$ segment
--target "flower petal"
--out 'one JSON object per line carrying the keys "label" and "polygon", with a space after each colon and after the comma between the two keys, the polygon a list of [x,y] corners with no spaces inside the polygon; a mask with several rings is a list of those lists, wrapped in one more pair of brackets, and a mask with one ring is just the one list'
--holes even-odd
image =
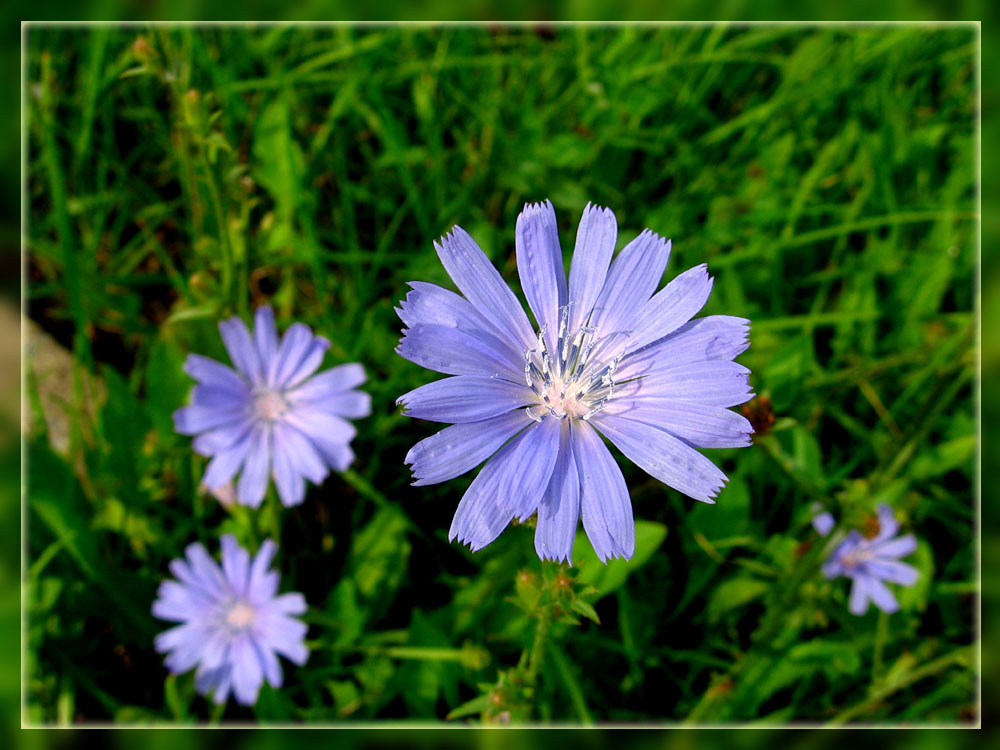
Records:
{"label": "flower petal", "polygon": [[253,507],[259,506],[266,493],[270,471],[270,446],[271,430],[268,426],[258,425],[251,432],[249,448],[237,486],[237,498],[241,504]]}
{"label": "flower petal", "polygon": [[195,682],[196,690],[203,695],[212,694],[213,702],[219,705],[224,704],[228,697],[232,682],[230,665],[227,663],[217,669],[211,670],[200,670],[196,673]]}
{"label": "flower petal", "polygon": [[344,445],[350,442],[357,434],[357,430],[352,424],[341,418],[325,412],[298,407],[287,413],[283,421],[295,428],[311,440],[321,452],[326,451],[327,447],[333,445]]}
{"label": "flower petal", "polygon": [[292,388],[313,373],[319,367],[330,344],[327,339],[314,335],[309,327],[301,323],[295,323],[286,331],[271,368],[272,376],[269,382],[272,388]]}
{"label": "flower petal", "polygon": [[334,394],[319,402],[309,402],[315,407],[335,416],[354,419],[368,417],[371,413],[371,396],[366,392],[358,390],[350,390]]}
{"label": "flower petal", "polygon": [[245,324],[240,318],[234,316],[229,319],[219,323],[219,329],[229,356],[235,368],[254,384],[260,384],[263,379],[263,371],[261,361],[256,347]]}
{"label": "flower petal", "polygon": [[250,406],[251,400],[249,389],[242,387],[238,389],[211,384],[202,384],[194,386],[191,396],[191,404],[206,409],[246,409]]}
{"label": "flower petal", "polygon": [[279,421],[273,425],[273,445],[280,443],[291,458],[294,469],[315,484],[321,484],[329,473],[327,466],[312,440],[290,423],[286,421]]}
{"label": "flower petal", "polygon": [[456,376],[432,382],[417,388],[400,397],[396,402],[403,405],[403,412],[406,416],[433,421],[451,423],[475,422],[490,418],[532,403],[538,399],[523,382],[517,383],[502,379],[467,376]]}
{"label": "flower petal", "polygon": [[229,405],[214,407],[209,407],[192,404],[178,409],[173,414],[174,428],[179,434],[190,435],[195,435],[222,427],[237,425],[245,420],[247,413],[246,405]]}
{"label": "flower petal", "polygon": [[235,447],[238,442],[248,435],[254,424],[254,420],[248,415],[240,421],[229,423],[223,426],[197,435],[192,442],[192,449],[201,456],[213,456],[230,448]]}
{"label": "flower petal", "polygon": [[232,639],[228,630],[223,628],[213,630],[204,641],[202,645],[198,670],[214,670],[220,668],[229,661],[230,647]]}
{"label": "flower petal", "polygon": [[571,434],[571,422],[567,420],[562,423],[558,456],[548,487],[538,508],[536,532],[534,537],[535,549],[541,559],[572,562],[572,551],[580,514],[580,478],[573,452],[573,440]]}
{"label": "flower petal", "polygon": [[589,424],[579,421],[573,428],[574,454],[581,485],[581,514],[584,528],[597,556],[603,561],[615,557],[632,558],[635,546],[635,529],[630,497],[621,471],[607,447]]}
{"label": "flower petal", "polygon": [[234,536],[230,534],[226,534],[221,537],[222,566],[232,592],[236,597],[245,597],[248,582],[250,563],[249,553],[238,544]]}
{"label": "flower petal", "polygon": [[526,427],[536,423],[522,410],[517,410],[506,414],[479,422],[458,424],[446,428],[414,445],[406,455],[404,462],[410,466],[415,480],[412,485],[417,486],[433,484],[454,478],[472,469],[490,457],[508,440]]}
{"label": "flower petal", "polygon": [[[229,595],[229,587],[222,570],[200,543],[193,543],[184,548],[188,566],[184,566],[184,560],[174,560],[171,564],[170,569],[178,579],[198,586],[216,598],[224,598]],[[186,569],[190,577],[186,580],[182,576]]]}
{"label": "flower petal", "polygon": [[252,422],[247,421],[242,426],[242,433],[226,447],[216,452],[213,458],[208,465],[202,479],[202,483],[210,490],[217,490],[231,481],[243,463],[249,451],[254,427]]}
{"label": "flower petal", "polygon": [[465,230],[455,226],[450,235],[445,235],[434,246],[444,267],[463,295],[495,328],[518,352],[532,348],[534,336],[527,317],[519,301],[483,252]]}
{"label": "flower petal", "polygon": [[868,608],[868,603],[871,596],[869,586],[869,578],[861,576],[854,576],[849,599],[849,610],[851,613],[859,616],[865,614]]}
{"label": "flower petal", "polygon": [[911,534],[886,541],[873,544],[873,549],[880,558],[899,558],[907,556],[916,550],[917,544],[916,538]]}
{"label": "flower petal", "polygon": [[691,320],[673,333],[642,349],[631,353],[624,358],[617,372],[617,378],[622,380],[643,375],[649,375],[659,370],[676,367],[685,364],[709,360],[732,360],[749,346],[749,320],[720,314]]}
{"label": "flower petal", "polygon": [[884,581],[907,586],[915,584],[919,577],[917,569],[906,563],[890,559],[875,559],[867,563],[868,571],[874,576]]}
{"label": "flower petal", "polygon": [[513,442],[501,448],[493,458],[488,461],[472,482],[461,499],[449,530],[449,541],[456,540],[476,551],[490,544],[503,531],[515,515],[509,504],[498,504],[497,498],[509,474],[519,469],[512,459]]}
{"label": "flower petal", "polygon": [[304,614],[307,610],[307,604],[302,594],[297,592],[290,592],[282,595],[274,599],[270,604],[271,611],[287,615],[297,615]]}
{"label": "flower petal", "polygon": [[405,358],[426,368],[451,375],[476,375],[486,377],[502,376],[513,381],[523,376],[523,361],[515,362],[510,355],[510,348],[501,344],[497,339],[488,339],[483,335],[475,335],[459,329],[438,325],[420,324],[405,330],[396,352]]}
{"label": "flower petal", "polygon": [[569,330],[574,332],[585,324],[605,282],[609,265],[614,253],[617,237],[617,224],[615,215],[610,209],[598,207],[588,203],[580,220],[571,265],[569,281],[569,299],[570,305]]}
{"label": "flower petal", "polygon": [[247,597],[252,603],[256,603],[268,600],[273,596],[274,591],[270,590],[269,569],[277,550],[277,544],[270,539],[266,539],[262,544],[255,555],[248,574]]}
{"label": "flower petal", "polygon": [[871,599],[878,608],[883,611],[890,614],[896,612],[899,608],[899,604],[895,596],[884,583],[876,578],[871,577],[866,579],[866,588]]}
{"label": "flower petal", "polygon": [[270,306],[262,306],[255,311],[254,326],[254,339],[262,365],[271,361],[277,353],[278,345],[278,336],[273,312]]}
{"label": "flower petal", "polygon": [[883,503],[878,506],[877,511],[878,515],[879,529],[877,535],[871,540],[873,544],[880,543],[895,537],[899,530],[899,524],[892,509],[889,505]]}
{"label": "flower petal", "polygon": [[599,413],[591,422],[631,460],[650,475],[679,491],[702,502],[711,503],[727,480],[726,476],[708,459],[678,438],[663,430],[637,420]]}
{"label": "flower petal", "polygon": [[344,444],[342,445],[332,444],[328,445],[318,446],[331,467],[334,471],[343,472],[354,462],[355,454],[349,445]]}
{"label": "flower petal", "polygon": [[449,532],[449,540],[457,539],[475,551],[491,543],[515,516],[525,519],[534,513],[551,476],[558,452],[559,420],[550,418],[522,432],[502,448],[483,468],[468,489],[459,504]]}
{"label": "flower petal", "polygon": [[357,363],[350,363],[337,366],[315,375],[300,385],[289,395],[297,401],[306,401],[326,398],[335,393],[345,392],[362,384],[366,381],[366,375],[363,366]]}
{"label": "flower petal", "polygon": [[594,307],[594,317],[591,321],[612,351],[621,349],[630,333],[632,321],[659,285],[669,257],[670,243],[647,229],[625,247],[611,265],[606,282]]}
{"label": "flower petal", "polygon": [[738,363],[722,360],[692,362],[656,370],[616,389],[616,393],[623,395],[645,395],[687,400],[709,405],[727,407],[741,404],[753,398],[753,392],[748,383],[749,370]]}
{"label": "flower petal", "polygon": [[310,377],[321,365],[327,351],[330,347],[330,341],[323,337],[314,336],[310,346],[298,365],[287,377],[282,383],[282,388],[292,389]]}
{"label": "flower petal", "polygon": [[693,317],[706,304],[714,282],[707,272],[707,266],[703,264],[685,271],[672,280],[646,303],[636,315],[628,342],[629,350],[637,350],[673,332]]}
{"label": "flower petal", "polygon": [[232,670],[233,691],[237,701],[244,705],[252,705],[256,703],[263,678],[263,673],[257,652],[250,638],[245,636],[233,642],[230,648],[230,658]]}
{"label": "flower petal", "polygon": [[161,583],[158,589],[157,597],[152,606],[151,611],[154,616],[160,619],[177,622],[183,622],[204,616],[214,606],[215,600],[199,588],[184,585],[172,580],[166,580]]}
{"label": "flower petal", "polygon": [[183,369],[189,375],[198,382],[236,389],[242,388],[248,390],[247,380],[233,369],[212,359],[196,354],[188,354]]}
{"label": "flower petal", "polygon": [[419,325],[440,325],[464,331],[489,343],[495,349],[502,349],[504,358],[513,362],[523,358],[523,348],[516,347],[496,324],[487,320],[468,300],[453,292],[433,284],[422,282],[410,282],[411,290],[396,310],[400,318],[409,329]]}
{"label": "flower petal", "polygon": [[306,625],[299,621],[281,614],[267,613],[257,619],[256,636],[262,647],[267,647],[299,665],[304,664],[308,657],[308,650],[302,641],[308,629]]}
{"label": "flower petal", "polygon": [[558,454],[561,421],[553,417],[548,417],[535,427],[520,434],[513,442],[511,461],[518,465],[518,470],[509,474],[500,489],[497,501],[501,505],[509,503],[516,517],[523,521],[535,513],[551,478]]}
{"label": "flower petal", "polygon": [[269,684],[275,688],[280,688],[283,682],[283,673],[278,659],[272,650],[254,640],[253,643],[259,661],[263,669],[264,676]]}
{"label": "flower petal", "polygon": [[819,512],[812,520],[812,524],[817,533],[823,536],[827,536],[833,528],[835,524],[835,520],[831,513],[827,512]]}
{"label": "flower petal", "polygon": [[517,266],[523,291],[540,329],[544,329],[549,351],[555,351],[559,334],[560,310],[567,302],[567,282],[555,213],[550,200],[543,203],[526,204],[517,218],[515,236]]}
{"label": "flower petal", "polygon": [[637,420],[666,431],[692,445],[699,448],[735,448],[750,445],[753,428],[749,421],[742,415],[724,408],[680,400],[654,397],[630,399],[624,398],[615,401],[605,410],[604,415],[615,415],[625,419]]}

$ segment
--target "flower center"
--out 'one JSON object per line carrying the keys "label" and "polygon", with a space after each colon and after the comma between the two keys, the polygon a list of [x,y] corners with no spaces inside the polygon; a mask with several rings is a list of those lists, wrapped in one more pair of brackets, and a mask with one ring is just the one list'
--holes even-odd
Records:
{"label": "flower center", "polygon": [[288,409],[288,403],[282,393],[270,390],[262,389],[254,394],[254,398],[253,405],[256,416],[260,419],[272,421],[280,419],[284,416]]}
{"label": "flower center", "polygon": [[856,547],[845,555],[843,559],[843,564],[848,568],[852,569],[871,559],[874,556],[870,549],[864,548],[864,549]]}
{"label": "flower center", "polygon": [[243,602],[237,602],[229,611],[226,617],[226,622],[232,629],[241,630],[247,629],[252,623],[255,615],[253,608]]}
{"label": "flower center", "polygon": [[587,420],[604,408],[614,395],[615,383],[613,377],[623,355],[619,354],[608,363],[605,357],[591,356],[600,340],[594,336],[595,329],[586,325],[573,332],[568,331],[569,305],[561,308],[559,332],[555,343],[554,350],[550,351],[544,326],[538,334],[538,342],[535,348],[525,351],[525,382],[539,398],[538,403],[527,408],[527,415],[539,422],[549,415],[558,419],[573,418]]}

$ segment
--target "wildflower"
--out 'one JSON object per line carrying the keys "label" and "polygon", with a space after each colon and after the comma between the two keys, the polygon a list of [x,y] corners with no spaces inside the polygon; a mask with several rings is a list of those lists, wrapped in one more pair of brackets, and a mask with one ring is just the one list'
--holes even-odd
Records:
{"label": "wildflower", "polygon": [[349,444],[357,432],[346,419],[370,415],[370,396],[354,388],[366,380],[361,364],[344,364],[313,376],[330,344],[327,339],[313,335],[309,327],[301,323],[292,324],[279,341],[272,311],[268,306],[256,310],[253,337],[241,319],[234,317],[218,325],[235,369],[200,355],[189,354],[184,370],[199,383],[193,390],[192,403],[174,412],[175,429],[181,434],[196,435],[192,448],[199,454],[212,457],[201,482],[212,491],[227,485],[242,468],[235,492],[240,503],[256,507],[262,501],[272,474],[282,504],[292,506],[304,501],[306,479],[318,485],[326,478],[329,468],[342,472],[355,458]]}
{"label": "wildflower", "polygon": [[634,553],[634,523],[628,491],[622,474],[600,434],[651,475],[695,499],[710,503],[727,480],[719,468],[694,449],[748,446],[752,429],[747,420],[726,408],[751,399],[747,369],[731,361],[748,347],[748,320],[720,315],[691,320],[708,298],[713,283],[703,264],[684,272],[655,294],[667,262],[671,244],[647,229],[625,247],[612,262],[617,236],[616,218],[610,210],[588,205],[581,220],[567,283],[553,206],[547,202],[526,206],[516,221],[516,257],[523,289],[538,326],[537,333],[514,294],[470,236],[458,226],[434,245],[444,266],[464,297],[429,283],[415,282],[397,311],[406,327],[397,352],[413,362],[451,376],[417,388],[398,399],[409,416],[453,425],[416,444],[405,457],[419,486],[446,481],[486,462],[460,502],[448,536],[477,550],[492,542],[514,517],[523,520],[538,512],[534,546],[541,559],[569,560],[579,519],[601,560]]}
{"label": "wildflower", "polygon": [[810,509],[813,514],[812,524],[815,530],[822,536],[827,536],[833,528],[835,524],[835,520],[831,513],[824,511],[821,503],[813,503]]}
{"label": "wildflower", "polygon": [[896,598],[884,582],[910,586],[918,579],[918,570],[898,559],[913,553],[916,548],[916,539],[912,534],[896,536],[900,528],[890,507],[884,504],[878,507],[878,532],[870,539],[853,529],[822,566],[826,578],[847,577],[853,580],[848,608],[854,615],[862,615],[867,611],[869,600],[884,612],[893,613],[899,608]]}
{"label": "wildflower", "polygon": [[162,582],[152,609],[153,616],[181,624],[159,634],[155,641],[156,651],[167,654],[165,664],[172,673],[179,674],[196,667],[195,684],[200,694],[212,693],[215,703],[225,703],[231,689],[239,704],[254,705],[263,680],[276,688],[281,686],[283,677],[277,655],[282,655],[299,666],[306,662],[308,652],[302,641],[308,628],[292,616],[306,612],[306,602],[300,593],[287,593],[275,597],[280,575],[268,569],[277,547],[272,541],[266,540],[253,560],[230,534],[221,539],[222,566],[217,565],[200,543],[187,546],[185,559],[174,559],[169,567],[176,579]]}

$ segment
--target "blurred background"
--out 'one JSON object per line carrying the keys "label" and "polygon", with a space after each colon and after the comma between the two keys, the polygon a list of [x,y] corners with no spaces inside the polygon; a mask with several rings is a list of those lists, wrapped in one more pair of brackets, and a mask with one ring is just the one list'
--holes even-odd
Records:
{"label": "blurred background", "polygon": [[[708,452],[733,479],[716,506],[699,506],[623,462],[639,525],[639,550],[631,563],[600,566],[581,537],[572,573],[599,590],[592,621],[559,627],[530,716],[552,722],[975,723],[976,504],[977,32],[976,27],[519,26],[515,27],[31,27],[26,33],[27,392],[25,721],[34,724],[114,722],[441,720],[486,693],[531,643],[531,624],[513,603],[515,570],[540,575],[528,528],[514,528],[476,556],[446,541],[447,528],[468,476],[434,488],[410,488],[402,457],[435,426],[401,417],[392,404],[429,374],[393,354],[400,327],[392,309],[413,279],[450,285],[430,243],[457,222],[472,234],[509,280],[516,280],[512,227],[523,202],[552,198],[567,249],[588,199],[617,212],[621,246],[646,226],[674,240],[668,276],[705,261],[717,282],[705,311],[752,318],[752,347],[743,357],[759,397],[747,407],[759,433],[750,450]],[[197,490],[203,463],[170,423],[192,385],[179,368],[188,351],[225,359],[215,324],[268,302],[284,327],[300,319],[334,341],[327,363],[364,362],[376,412],[359,425],[354,470],[311,490],[304,505],[250,519]],[[222,532],[246,533],[247,523],[280,529],[282,588],[306,594],[313,656],[251,710],[232,705],[221,712],[194,694],[191,676],[168,677],[151,641],[160,628],[148,610],[169,561],[198,539],[214,550]],[[847,580],[825,581],[813,568],[822,543],[809,524],[816,501],[857,527],[884,501],[919,539],[917,586],[898,590],[902,612],[854,617],[846,611]],[[5,336],[13,336],[17,307],[7,306]]]}

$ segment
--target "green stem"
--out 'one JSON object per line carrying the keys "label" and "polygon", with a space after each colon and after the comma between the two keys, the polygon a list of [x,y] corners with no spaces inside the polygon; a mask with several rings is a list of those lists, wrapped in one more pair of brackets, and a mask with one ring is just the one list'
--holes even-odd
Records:
{"label": "green stem", "polygon": [[[205,175],[205,181],[208,188],[211,203],[218,229],[220,243],[224,252],[221,279],[223,298],[229,306],[233,305],[233,271],[235,260],[228,227],[213,166],[208,159],[204,152],[204,146],[199,143],[197,152],[202,171]],[[246,306],[246,294],[241,294],[237,309],[245,313]]]}
{"label": "green stem", "polygon": [[[732,665],[728,672],[709,688],[683,722],[684,725],[691,725],[705,718],[714,719],[725,718],[721,714],[723,710],[737,705],[741,694],[752,693],[756,679],[768,673],[767,666],[772,658],[770,651],[774,640],[785,625],[787,612],[798,603],[798,592],[802,583],[812,577],[843,537],[843,533],[834,533],[824,544],[814,546],[794,569],[773,603],[769,606],[762,622],[752,636],[751,650]],[[727,695],[731,699],[727,707],[720,704]]]}
{"label": "green stem", "polygon": [[888,614],[884,611],[880,611],[875,638],[873,655],[872,676],[872,687],[876,686],[881,682],[883,675],[883,656],[884,648],[888,635]]}
{"label": "green stem", "polygon": [[970,647],[963,647],[936,659],[913,671],[872,693],[865,700],[846,709],[838,714],[824,726],[829,727],[835,727],[845,724],[857,716],[869,713],[889,697],[895,693],[921,680],[935,675],[952,666],[964,666],[970,664],[972,652]]}
{"label": "green stem", "polygon": [[537,677],[543,663],[548,640],[551,630],[551,614],[549,608],[544,608],[539,613],[532,647],[529,656],[529,660],[526,675],[526,681],[533,685],[537,683]]}

